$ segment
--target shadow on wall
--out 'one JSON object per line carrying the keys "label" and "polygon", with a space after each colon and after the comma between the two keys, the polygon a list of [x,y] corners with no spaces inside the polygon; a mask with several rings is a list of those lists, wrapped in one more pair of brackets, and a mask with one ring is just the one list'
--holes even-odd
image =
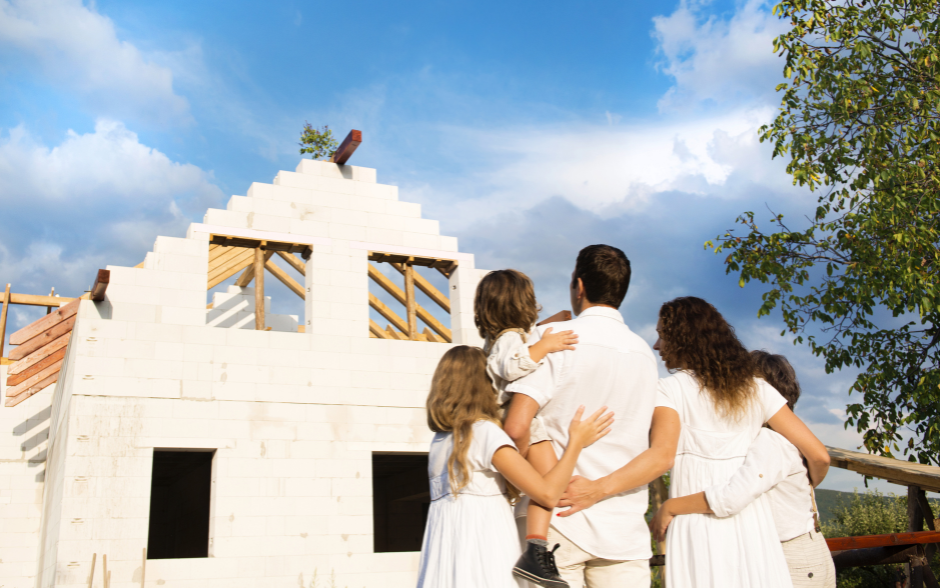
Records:
{"label": "shadow on wall", "polygon": [[[24,436],[32,432],[33,434],[22,442],[20,447],[24,457],[26,453],[34,449],[44,442],[48,440],[50,429],[48,423],[51,417],[52,407],[48,406],[14,427],[13,432],[14,436],[19,437]],[[35,468],[45,464],[47,456],[47,448],[27,459],[28,467]],[[36,482],[44,482],[45,468],[37,473],[35,478]],[[47,425],[44,429],[36,431],[41,425]]]}

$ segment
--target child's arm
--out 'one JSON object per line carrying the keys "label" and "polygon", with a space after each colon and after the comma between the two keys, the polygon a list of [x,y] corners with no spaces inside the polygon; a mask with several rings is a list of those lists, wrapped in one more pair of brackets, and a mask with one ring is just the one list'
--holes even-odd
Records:
{"label": "child's arm", "polygon": [[494,453],[492,460],[493,466],[514,486],[540,504],[547,507],[554,507],[569,481],[581,450],[609,433],[613,418],[613,413],[605,413],[605,406],[586,419],[581,420],[584,410],[582,405],[576,413],[569,428],[569,443],[563,455],[554,468],[543,477],[513,448],[504,445]]}
{"label": "child's arm", "polygon": [[531,422],[539,410],[539,404],[532,398],[526,394],[514,393],[512,397],[509,408],[506,414],[504,425],[504,430],[516,445],[521,456],[527,456],[529,446]]}
{"label": "child's arm", "polygon": [[529,355],[534,362],[538,363],[549,353],[575,349],[574,345],[578,343],[578,337],[574,332],[570,330],[553,333],[553,328],[548,327],[542,335],[539,341],[529,347]]}
{"label": "child's arm", "polygon": [[669,499],[663,504],[654,516],[649,525],[655,541],[664,541],[666,530],[674,517],[681,514],[712,513],[704,491],[691,495]]}

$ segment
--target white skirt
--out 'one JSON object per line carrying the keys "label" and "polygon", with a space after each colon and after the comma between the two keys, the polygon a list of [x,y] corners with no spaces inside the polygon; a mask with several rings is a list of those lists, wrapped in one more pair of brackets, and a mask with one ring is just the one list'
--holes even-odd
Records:
{"label": "white skirt", "polygon": [[423,542],[417,588],[516,588],[520,586],[512,574],[512,569],[521,554],[521,546],[511,508],[504,495],[482,496],[460,494],[457,499],[447,495],[431,503]]}

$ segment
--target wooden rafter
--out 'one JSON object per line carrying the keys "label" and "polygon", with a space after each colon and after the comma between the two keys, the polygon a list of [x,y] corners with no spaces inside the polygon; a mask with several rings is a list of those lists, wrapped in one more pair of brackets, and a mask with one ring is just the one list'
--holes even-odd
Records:
{"label": "wooden rafter", "polygon": [[[242,288],[249,286],[255,276],[254,256],[255,256],[254,250],[247,250],[250,255],[249,263],[243,266],[245,270],[240,277],[236,280],[235,285]],[[264,254],[264,261],[267,262],[275,252],[267,250]]]}
{"label": "wooden rafter", "polygon": [[208,270],[210,274],[214,273],[234,259],[243,255],[247,251],[243,248],[218,246],[216,250],[219,254],[214,257],[210,257],[208,264]]}
{"label": "wooden rafter", "polygon": [[45,370],[55,364],[59,364],[64,359],[66,351],[66,347],[62,347],[42,359],[31,366],[14,375],[9,375],[6,384],[9,386],[16,386]]}
{"label": "wooden rafter", "polygon": [[73,316],[57,324],[39,335],[32,338],[23,344],[12,350],[9,355],[10,360],[19,360],[24,358],[49,343],[54,341],[66,333],[71,331],[74,325],[76,317]]}
{"label": "wooden rafter", "polygon": [[207,289],[211,289],[234,275],[253,263],[253,254],[252,250],[241,250],[235,257],[214,270],[210,270],[208,276]]}
{"label": "wooden rafter", "polygon": [[274,276],[302,299],[305,299],[305,288],[292,278],[281,268],[270,261],[265,261],[264,267]]}
{"label": "wooden rafter", "polygon": [[387,332],[380,327],[377,323],[370,319],[370,326],[369,324],[370,331],[370,335],[375,338],[380,338],[385,339],[389,338]]}
{"label": "wooden rafter", "polygon": [[426,327],[422,333],[427,341],[433,342],[446,343],[447,341]]}
{"label": "wooden rafter", "polygon": [[369,293],[369,302],[370,306],[386,319],[396,326],[395,327],[403,332],[407,332],[408,327],[406,322],[377,298],[373,294]]}
{"label": "wooden rafter", "polygon": [[2,310],[0,310],[0,357],[3,357],[3,351],[7,319],[11,296],[10,294],[11,284],[6,284],[6,285],[2,303]]}
{"label": "wooden rafter", "polygon": [[8,396],[5,402],[5,407],[11,407],[15,406],[49,386],[57,382],[60,371],[57,368],[52,374],[27,388],[24,392],[20,392],[14,397]]}
{"label": "wooden rafter", "polygon": [[391,325],[389,325],[386,330],[387,335],[389,339],[404,340],[408,340],[408,336],[404,333],[393,329]]}
{"label": "wooden rafter", "polygon": [[[368,273],[369,277],[390,294],[401,304],[406,305],[406,298],[405,293],[386,276],[379,271],[375,266],[369,263]],[[416,303],[415,306],[416,316],[448,342],[452,342],[452,335],[450,330],[445,327],[425,309]]]}
{"label": "wooden rafter", "polygon": [[287,252],[279,251],[278,250],[277,254],[288,263],[297,271],[303,276],[305,276],[305,264],[296,258],[293,254]]}
{"label": "wooden rafter", "polygon": [[[417,272],[414,272],[414,284],[432,300],[440,306],[450,314],[450,305],[449,298],[432,285],[429,281]],[[391,265],[403,275],[405,275],[406,269],[405,264],[392,262]]]}
{"label": "wooden rafter", "polygon": [[73,300],[72,302],[60,307],[53,312],[11,334],[10,341],[10,345],[21,345],[59,323],[75,315],[79,308],[80,300]]}
{"label": "wooden rafter", "polygon": [[65,349],[71,336],[71,331],[61,336],[57,339],[35,351],[26,357],[12,364],[8,370],[8,376],[12,376],[21,373],[42,360],[61,349]]}

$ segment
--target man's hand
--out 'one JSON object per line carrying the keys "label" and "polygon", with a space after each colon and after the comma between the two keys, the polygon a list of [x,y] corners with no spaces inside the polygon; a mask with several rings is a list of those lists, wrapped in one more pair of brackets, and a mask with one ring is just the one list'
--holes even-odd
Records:
{"label": "man's hand", "polygon": [[558,503],[558,507],[571,507],[566,510],[559,513],[557,516],[566,517],[585,509],[589,508],[605,497],[598,482],[589,480],[580,476],[574,476],[571,480],[565,492]]}

